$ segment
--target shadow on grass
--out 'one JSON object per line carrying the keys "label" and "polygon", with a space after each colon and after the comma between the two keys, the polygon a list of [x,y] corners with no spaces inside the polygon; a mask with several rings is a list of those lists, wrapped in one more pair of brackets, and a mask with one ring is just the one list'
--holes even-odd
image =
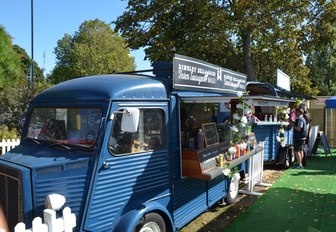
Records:
{"label": "shadow on grass", "polygon": [[[218,231],[275,231],[312,231],[335,231],[336,225],[336,190],[334,186],[336,182],[336,157],[308,157],[308,166],[304,169],[288,169],[269,190],[241,215],[227,228],[220,227],[221,224],[230,217],[227,213],[220,215],[215,219],[199,230],[199,232]],[[233,216],[238,212],[232,211]]]}
{"label": "shadow on grass", "polygon": [[[336,195],[329,193],[324,194],[324,187],[318,188],[321,193],[312,192],[303,190],[279,187],[281,188],[272,188],[266,193],[251,207],[224,231],[307,231],[334,231],[336,227]],[[204,230],[199,230],[203,232]]]}
{"label": "shadow on grass", "polygon": [[295,176],[305,176],[309,175],[311,176],[320,175],[335,175],[336,173],[335,171],[331,172],[332,171],[317,171],[313,172],[309,171],[301,171],[299,172],[290,174],[290,175]]}

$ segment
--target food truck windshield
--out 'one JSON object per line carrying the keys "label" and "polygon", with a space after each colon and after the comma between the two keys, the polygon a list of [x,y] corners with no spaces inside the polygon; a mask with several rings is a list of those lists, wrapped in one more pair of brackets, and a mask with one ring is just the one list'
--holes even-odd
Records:
{"label": "food truck windshield", "polygon": [[91,147],[96,143],[99,127],[102,117],[102,113],[100,109],[94,108],[50,108],[34,108],[28,123],[28,129],[25,138],[28,139],[32,139],[38,142],[46,142],[52,144],[75,145],[85,147]]}

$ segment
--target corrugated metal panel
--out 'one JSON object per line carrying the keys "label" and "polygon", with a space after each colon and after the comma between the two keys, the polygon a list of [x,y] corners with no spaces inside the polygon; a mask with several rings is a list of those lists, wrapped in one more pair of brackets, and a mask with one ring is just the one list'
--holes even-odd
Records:
{"label": "corrugated metal panel", "polygon": [[219,176],[213,180],[208,181],[208,206],[210,207],[224,197],[225,197],[226,191],[226,184],[227,178],[223,175],[221,175]]}
{"label": "corrugated metal panel", "polygon": [[273,150],[272,143],[273,138],[272,129],[273,126],[254,126],[253,128],[253,132],[254,132],[258,142],[264,142],[264,160],[267,161],[273,160],[272,159],[272,154]]}
{"label": "corrugated metal panel", "polygon": [[174,219],[176,227],[179,228],[183,227],[184,225],[207,209],[206,185],[206,181],[198,180],[186,177],[177,182],[174,187],[175,192],[174,193],[174,201],[173,205],[174,211]]}
{"label": "corrugated metal panel", "polygon": [[286,129],[287,143],[288,144],[293,144],[293,129],[291,128],[287,130]]}
{"label": "corrugated metal panel", "polygon": [[276,133],[280,126],[266,125],[264,126],[255,126],[253,127],[253,131],[256,137],[258,142],[264,142],[264,160],[266,161],[270,161],[275,159],[276,153],[275,148],[276,150],[275,144],[275,140],[278,144],[278,142],[276,139]]}
{"label": "corrugated metal panel", "polygon": [[169,194],[170,178],[168,161],[166,152],[160,153],[151,153],[116,157],[107,160],[113,165],[110,169],[103,169],[99,171],[90,204],[85,229],[92,231],[102,231],[111,229],[121,214],[127,212],[129,209],[134,207],[139,203],[148,201],[154,198],[158,198],[164,195]]}
{"label": "corrugated metal panel", "polygon": [[[255,134],[258,142],[262,141],[263,143],[264,141],[264,160],[267,161],[272,161],[276,160],[277,153],[280,145],[276,138],[278,134],[278,130],[280,129],[280,125],[267,125],[263,126],[255,126],[253,127],[253,131]],[[286,130],[285,135],[287,139],[287,144],[292,144],[292,129],[288,129],[290,130]]]}
{"label": "corrugated metal panel", "polygon": [[[34,205],[34,217],[38,216],[43,217],[43,211],[45,208],[45,198],[48,194],[55,193],[61,194],[65,196],[66,200],[66,206],[69,206],[71,208],[72,212],[76,214],[77,220],[79,222],[83,212],[86,196],[88,191],[89,183],[91,176],[87,174],[92,172],[88,171],[89,167],[89,160],[75,162],[65,165],[59,165],[47,168],[37,169],[33,174],[34,178],[33,179],[34,191],[33,195]],[[79,228],[78,222],[76,227]]]}

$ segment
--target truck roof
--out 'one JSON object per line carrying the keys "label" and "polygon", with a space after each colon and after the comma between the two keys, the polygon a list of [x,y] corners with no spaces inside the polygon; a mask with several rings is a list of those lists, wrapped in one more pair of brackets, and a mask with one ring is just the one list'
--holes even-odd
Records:
{"label": "truck roof", "polygon": [[149,76],[142,75],[120,74],[109,74],[105,75],[100,75],[77,78],[54,85],[41,93],[34,98],[33,102],[52,101],[65,101],[69,100],[73,101],[90,100],[129,99],[137,100],[146,99],[156,99],[158,100],[167,99],[169,92],[163,81],[158,78]]}

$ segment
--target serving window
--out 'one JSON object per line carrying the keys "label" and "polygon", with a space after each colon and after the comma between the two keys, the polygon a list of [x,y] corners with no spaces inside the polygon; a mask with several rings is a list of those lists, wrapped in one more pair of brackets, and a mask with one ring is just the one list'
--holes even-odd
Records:
{"label": "serving window", "polygon": [[117,155],[130,154],[134,154],[144,152],[153,151],[161,149],[164,145],[165,141],[165,120],[164,111],[160,109],[140,109],[140,114],[139,125],[137,131],[133,132],[126,132],[121,130],[122,110],[116,113],[113,121],[113,125],[111,134],[109,142],[109,148],[111,153]]}
{"label": "serving window", "polygon": [[[229,142],[231,138],[230,121],[226,118],[219,122],[218,115],[218,111],[219,103],[181,103],[180,107],[181,127],[181,143],[182,149],[197,149],[201,147],[206,147],[215,144],[221,143],[225,141]],[[201,129],[204,137],[204,143],[199,147],[197,136]]]}

